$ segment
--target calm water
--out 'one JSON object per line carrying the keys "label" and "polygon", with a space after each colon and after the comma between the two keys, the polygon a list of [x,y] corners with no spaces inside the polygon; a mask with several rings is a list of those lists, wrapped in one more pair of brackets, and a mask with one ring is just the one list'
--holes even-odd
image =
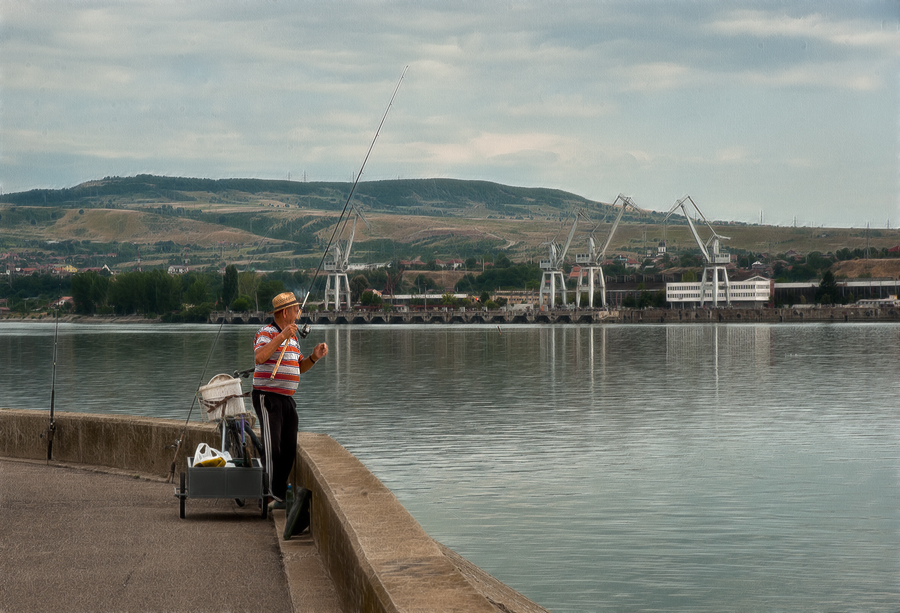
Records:
{"label": "calm water", "polygon": [[[551,611],[898,611],[900,605],[900,324],[781,325],[560,326],[355,326],[314,328],[304,347],[325,339],[332,353],[300,382],[301,429],[331,434],[360,458],[391,489],[431,535]],[[56,410],[187,418],[195,389],[215,374],[250,366],[254,327],[60,325]],[[48,409],[54,324],[0,324],[0,406]]]}

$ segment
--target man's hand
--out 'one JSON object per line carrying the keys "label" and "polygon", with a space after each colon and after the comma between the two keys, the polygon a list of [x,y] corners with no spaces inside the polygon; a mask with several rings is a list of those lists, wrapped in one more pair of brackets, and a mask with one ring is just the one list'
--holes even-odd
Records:
{"label": "man's hand", "polygon": [[293,336],[297,334],[298,327],[296,323],[290,323],[284,328],[280,334],[282,338],[282,342],[287,341]]}
{"label": "man's hand", "polygon": [[324,357],[328,354],[328,347],[326,343],[319,343],[314,349],[312,353],[312,358],[315,362]]}

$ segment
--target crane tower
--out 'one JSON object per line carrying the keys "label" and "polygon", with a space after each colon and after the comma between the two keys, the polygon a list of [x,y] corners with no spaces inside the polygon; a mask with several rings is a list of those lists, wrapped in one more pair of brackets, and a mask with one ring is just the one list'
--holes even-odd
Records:
{"label": "crane tower", "polygon": [[573,238],[577,226],[579,213],[576,216],[564,246],[560,246],[555,239],[546,243],[549,253],[547,259],[540,260],[540,267],[543,271],[539,296],[539,304],[542,311],[546,300],[550,309],[555,308],[555,300],[558,292],[562,304],[566,305],[566,289],[565,280],[562,268],[565,257]]}
{"label": "crane tower", "polygon": [[[700,307],[704,304],[709,283],[708,278],[711,276],[713,306],[718,306],[719,289],[724,286],[724,292],[727,305],[730,305],[730,284],[728,279],[726,265],[730,263],[730,254],[720,249],[720,240],[730,240],[730,238],[717,234],[691,197],[685,196],[674,204],[666,216],[666,221],[674,213],[676,209],[680,208],[686,219],[691,232],[700,249],[704,259],[704,267],[700,289]],[[701,239],[688,211],[686,201],[690,204],[712,233],[705,243]]]}
{"label": "crane tower", "polygon": [[[327,310],[332,299],[336,310],[340,310],[343,303],[349,309],[351,305],[351,295],[348,277],[346,273],[349,268],[349,258],[355,235],[357,223],[360,219],[371,229],[368,222],[359,209],[355,205],[353,208],[354,216],[349,237],[345,240],[337,240],[331,248],[331,258],[325,261],[324,266],[325,271],[329,273],[326,282],[324,309]],[[342,235],[350,219],[348,215],[341,230]]]}
{"label": "crane tower", "polygon": [[624,214],[626,208],[630,206],[635,211],[640,211],[630,197],[619,194],[613,204],[614,208],[621,200],[621,207],[611,227],[607,238],[601,248],[597,249],[593,236],[593,230],[587,241],[588,249],[586,253],[576,254],[576,264],[581,265],[576,290],[576,304],[581,304],[581,295],[587,292],[589,308],[594,308],[595,279],[601,296],[602,307],[606,309],[607,303],[605,280],[601,264],[618,226]]}

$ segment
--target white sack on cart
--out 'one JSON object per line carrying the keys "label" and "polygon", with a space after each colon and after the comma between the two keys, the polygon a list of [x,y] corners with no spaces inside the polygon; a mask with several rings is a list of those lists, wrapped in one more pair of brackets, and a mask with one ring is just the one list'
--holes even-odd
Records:
{"label": "white sack on cart", "polygon": [[[195,451],[193,465],[195,467],[222,467],[227,465],[232,459],[228,452],[223,453],[216,449],[211,447],[206,443],[200,443]],[[232,462],[230,466],[235,466]]]}

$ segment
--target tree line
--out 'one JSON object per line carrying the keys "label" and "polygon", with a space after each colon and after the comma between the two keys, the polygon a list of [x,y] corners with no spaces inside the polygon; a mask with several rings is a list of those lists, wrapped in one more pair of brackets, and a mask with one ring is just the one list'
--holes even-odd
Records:
{"label": "tree line", "polygon": [[74,274],[71,278],[71,290],[75,313],[84,315],[103,314],[128,315],[141,315],[151,318],[159,317],[165,321],[203,322],[208,320],[210,313],[215,309],[252,310],[268,310],[275,295],[289,289],[295,290],[309,281],[306,273],[276,272],[262,275],[252,271],[239,272],[234,265],[228,265],[223,275],[211,272],[190,272],[184,275],[170,275],[162,269],[121,273],[113,277],[92,271]]}
{"label": "tree line", "polygon": [[[304,272],[279,271],[263,274],[252,271],[239,272],[234,265],[228,265],[223,274],[196,271],[174,276],[161,269],[120,273],[116,275],[91,271],[67,275],[36,274],[24,276],[10,276],[0,286],[0,299],[5,299],[11,311],[24,314],[37,311],[47,311],[57,297],[72,295],[75,313],[86,315],[139,315],[171,322],[206,322],[213,310],[268,311],[274,296],[284,291],[293,291],[302,297],[309,288],[311,301],[307,308],[323,298],[327,275],[319,275],[310,289],[310,275]],[[484,304],[496,290],[538,290],[543,271],[534,263],[514,263],[503,253],[494,258],[492,265],[479,274],[470,271],[455,286],[455,292],[479,296]],[[822,281],[815,297],[816,302],[829,303],[855,300],[852,296],[844,296],[837,288],[837,280],[829,269],[835,260],[859,257],[858,250],[843,249],[830,256],[812,252],[801,262],[796,262],[789,268],[782,264],[775,266],[776,281],[818,278]],[[394,293],[418,293],[438,289],[435,279],[423,274],[401,280],[400,270],[394,268],[355,272],[350,282],[352,303],[360,302],[365,306],[377,306],[380,302],[370,289],[392,289]],[[665,306],[665,293],[642,290],[637,299],[630,299],[625,307]],[[617,265],[604,267],[606,274],[624,274],[624,266]],[[471,257],[466,260],[466,269],[478,268],[477,259]],[[695,280],[689,270],[683,280]],[[426,269],[436,269],[434,262],[429,262]],[[574,280],[568,280],[569,289],[574,289]]]}

